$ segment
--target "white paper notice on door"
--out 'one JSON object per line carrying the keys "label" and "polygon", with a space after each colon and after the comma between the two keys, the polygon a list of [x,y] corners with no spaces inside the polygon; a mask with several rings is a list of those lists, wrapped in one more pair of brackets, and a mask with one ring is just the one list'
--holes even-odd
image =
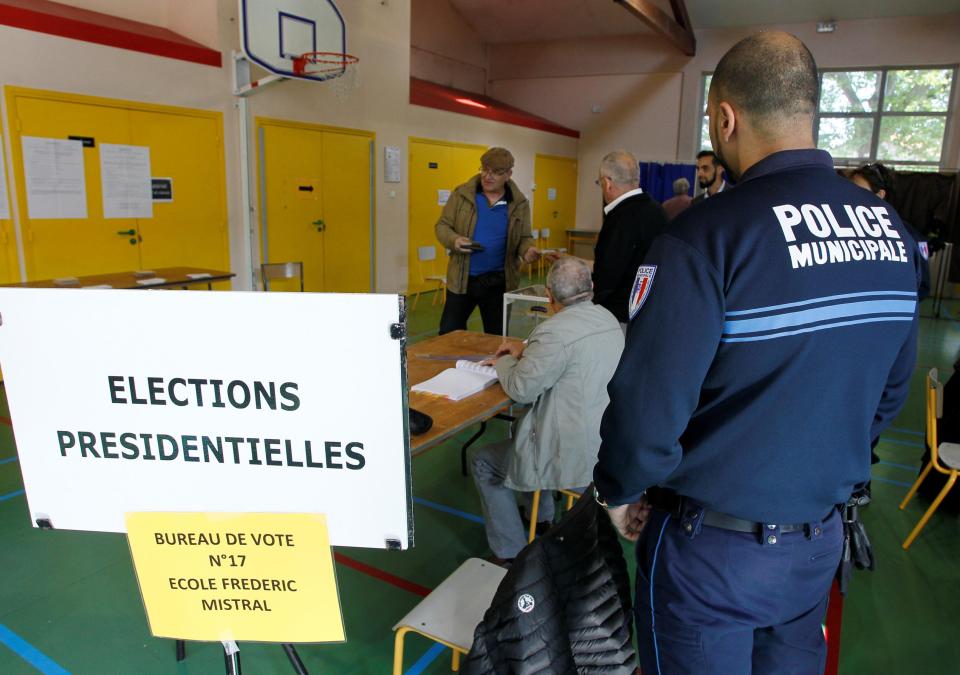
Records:
{"label": "white paper notice on door", "polygon": [[451,190],[442,189],[438,189],[438,206],[445,206],[449,199],[451,194]]}
{"label": "white paper notice on door", "polygon": [[150,166],[150,147],[102,143],[99,145],[104,218],[153,218],[152,180]]}
{"label": "white paper notice on door", "polygon": [[86,192],[82,141],[77,141],[25,136],[21,138],[28,208],[28,218],[33,219],[87,219]]}
{"label": "white paper notice on door", "polygon": [[9,219],[11,218],[7,187],[6,175],[2,143],[0,143],[0,219]]}

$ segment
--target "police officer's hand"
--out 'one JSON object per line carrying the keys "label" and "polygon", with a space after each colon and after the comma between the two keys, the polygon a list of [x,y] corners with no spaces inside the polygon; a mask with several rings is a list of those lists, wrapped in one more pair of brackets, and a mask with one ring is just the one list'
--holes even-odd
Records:
{"label": "police officer's hand", "polygon": [[473,243],[468,237],[458,236],[454,242],[454,247],[455,251],[463,253],[470,253],[471,251],[465,247]]}
{"label": "police officer's hand", "polygon": [[621,536],[633,542],[637,541],[649,517],[651,509],[645,497],[636,503],[608,508],[607,510],[613,524]]}
{"label": "police officer's hand", "polygon": [[523,262],[528,263],[536,262],[539,258],[541,254],[539,250],[535,247],[531,247],[526,250],[523,257]]}

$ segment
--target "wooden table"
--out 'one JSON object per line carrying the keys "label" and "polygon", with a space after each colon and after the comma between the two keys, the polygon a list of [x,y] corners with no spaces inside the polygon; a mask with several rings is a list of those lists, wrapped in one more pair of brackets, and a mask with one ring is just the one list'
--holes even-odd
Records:
{"label": "wooden table", "polygon": [[[487,421],[501,413],[511,404],[511,400],[497,382],[479,393],[458,401],[454,401],[420,392],[411,391],[409,395],[409,406],[433,417],[433,426],[427,433],[411,437],[411,452],[415,456],[450,438],[469,426],[480,423],[482,428],[462,447],[462,462],[467,447],[483,433]],[[425,340],[407,349],[407,363],[408,383],[411,387],[436,375],[445,369],[455,366],[455,361],[428,359],[424,356],[492,355],[502,341],[503,337],[461,330]]]}
{"label": "wooden table", "polygon": [[575,247],[577,243],[589,244],[591,248],[589,258],[592,258],[592,249],[596,244],[599,233],[597,230],[569,229],[566,230],[567,236],[567,252],[571,255],[576,255]]}
{"label": "wooden table", "polygon": [[[72,288],[109,287],[119,289],[142,289],[180,287],[185,288],[191,285],[204,284],[212,291],[212,283],[227,280],[235,276],[233,272],[194,267],[165,267],[147,271],[136,272],[131,271],[123,272],[13,283],[2,285],[12,287],[47,288]],[[142,284],[137,282],[150,279],[163,279],[163,282]]]}

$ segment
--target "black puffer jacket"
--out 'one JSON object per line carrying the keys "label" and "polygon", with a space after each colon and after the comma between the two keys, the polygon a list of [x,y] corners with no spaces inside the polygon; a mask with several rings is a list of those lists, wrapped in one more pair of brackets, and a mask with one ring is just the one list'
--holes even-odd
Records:
{"label": "black puffer jacket", "polygon": [[[522,551],[501,583],[482,622],[476,629],[473,644],[462,671],[467,675],[485,673],[552,674],[581,673],[628,674],[636,671],[635,654],[631,640],[632,618],[629,578],[619,539],[608,517],[591,497],[585,497],[553,528]],[[592,495],[592,486],[586,494]]]}

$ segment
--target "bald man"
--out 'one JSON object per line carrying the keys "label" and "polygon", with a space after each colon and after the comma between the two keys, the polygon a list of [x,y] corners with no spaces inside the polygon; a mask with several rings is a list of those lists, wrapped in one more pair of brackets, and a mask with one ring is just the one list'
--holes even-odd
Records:
{"label": "bald man", "polygon": [[830,155],[814,148],[813,125],[818,95],[817,69],[812,55],[799,40],[782,32],[763,32],[739,41],[717,64],[708,97],[710,137],[719,160],[738,185],[684,211],[654,243],[634,283],[625,349],[609,388],[610,401],[601,425],[601,446],[594,474],[597,496],[624,537],[637,541],[637,632],[643,673],[823,673],[825,652],[821,623],[843,545],[844,527],[837,510],[870,475],[870,444],[891,422],[906,399],[916,356],[918,256],[897,214],[883,200],[836,175]]}
{"label": "bald man", "polygon": [[609,153],[602,159],[597,182],[601,189],[604,203],[604,218],[595,248],[593,269],[594,303],[607,308],[625,328],[627,320],[629,296],[637,269],[642,263],[655,237],[665,230],[668,219],[662,207],[639,187],[639,166],[635,157],[629,152],[618,150]]}

